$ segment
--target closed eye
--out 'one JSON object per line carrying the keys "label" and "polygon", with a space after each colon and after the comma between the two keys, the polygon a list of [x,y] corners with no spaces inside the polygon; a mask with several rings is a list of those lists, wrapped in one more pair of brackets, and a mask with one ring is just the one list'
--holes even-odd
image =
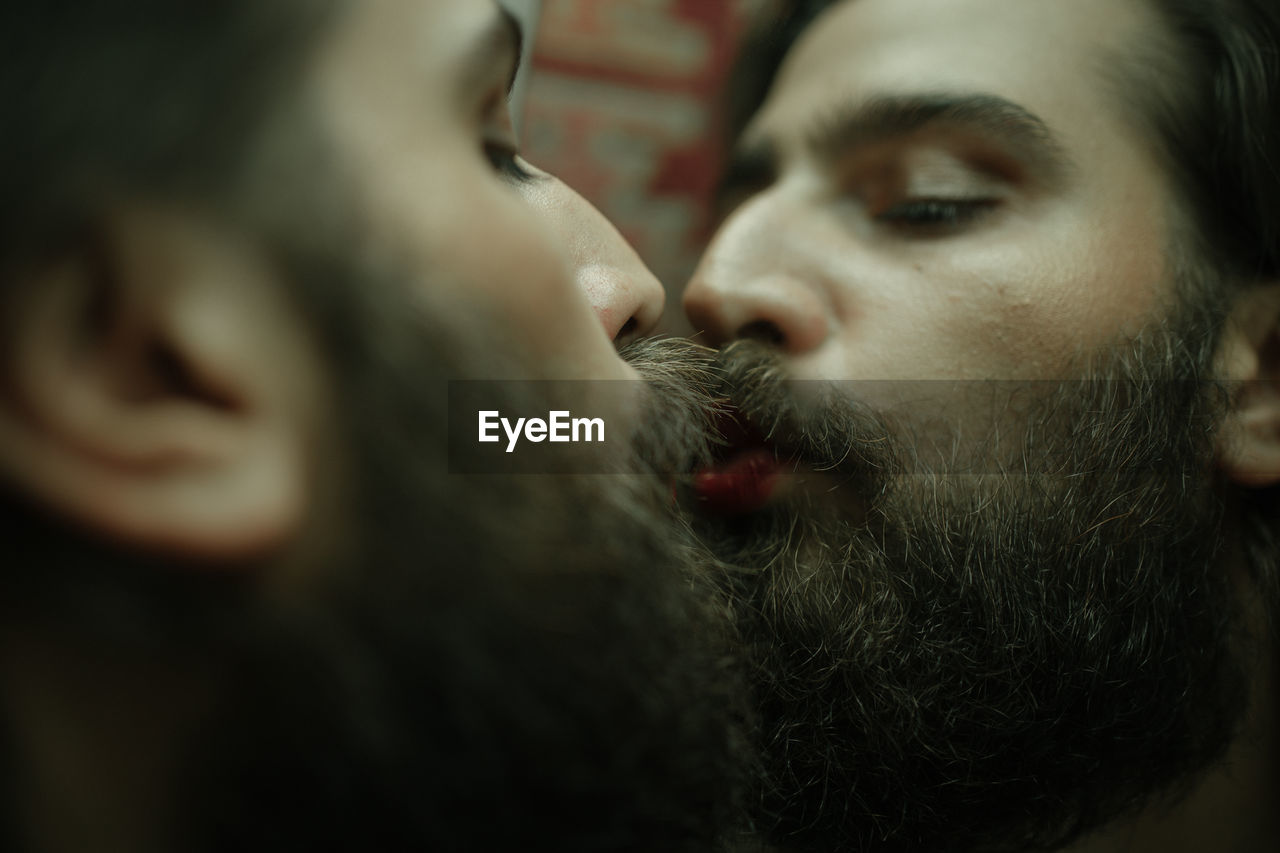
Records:
{"label": "closed eye", "polygon": [[896,204],[876,214],[874,218],[877,222],[903,232],[919,231],[925,236],[942,236],[948,232],[960,229],[990,212],[1000,203],[994,198],[951,199],[945,198],[913,199]]}
{"label": "closed eye", "polygon": [[484,153],[490,164],[499,175],[516,183],[523,183],[533,181],[537,176],[524,167],[519,158],[518,153],[514,148],[507,144],[495,141],[486,141],[484,145]]}

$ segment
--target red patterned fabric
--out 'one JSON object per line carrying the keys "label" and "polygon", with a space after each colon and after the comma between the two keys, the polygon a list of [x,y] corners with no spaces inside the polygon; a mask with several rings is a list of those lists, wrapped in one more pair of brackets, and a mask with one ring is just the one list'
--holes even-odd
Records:
{"label": "red patterned fabric", "polygon": [[667,331],[687,330],[675,301],[696,261],[705,233],[706,201],[719,167],[717,144],[719,94],[732,61],[735,42],[754,0],[546,0],[533,60],[534,73],[526,111],[524,148],[531,161],[564,179],[611,219],[669,289]]}

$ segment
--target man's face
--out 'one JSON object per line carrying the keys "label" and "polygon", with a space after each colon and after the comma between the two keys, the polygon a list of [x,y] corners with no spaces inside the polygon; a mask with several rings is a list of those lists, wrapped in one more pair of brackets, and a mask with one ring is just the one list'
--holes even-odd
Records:
{"label": "man's face", "polygon": [[[188,287],[207,297],[197,309],[247,303],[241,322],[183,324],[217,340],[212,349],[276,384],[254,404],[226,405],[225,392],[203,396],[173,370],[147,394],[124,394],[134,416],[181,398],[184,413],[255,428],[248,415],[281,413],[266,445],[290,448],[283,465],[250,464],[263,483],[303,456],[301,525],[284,522],[246,548],[205,552],[199,562],[128,530],[103,530],[57,503],[40,508],[5,481],[3,518],[23,565],[3,574],[7,637],[25,632],[129,665],[142,659],[199,684],[198,735],[160,745],[148,730],[139,741],[173,756],[172,774],[157,780],[173,797],[140,816],[140,824],[167,823],[180,849],[514,848],[531,837],[560,848],[706,849],[728,816],[738,769],[729,719],[736,696],[712,640],[718,623],[691,589],[689,555],[661,484],[631,477],[470,477],[451,473],[446,382],[455,379],[632,379],[640,373],[616,354],[611,339],[655,320],[654,287],[591,217],[545,175],[521,186],[504,98],[515,60],[515,36],[494,5],[481,0],[345,4],[298,89],[250,157],[238,217],[208,237],[173,210],[143,226],[218,250],[193,255],[257,259],[260,277],[224,288],[219,264],[198,265]],[[694,435],[709,403],[677,364],[701,371],[706,359],[681,342],[647,350],[666,377],[661,435]],[[48,731],[53,776],[83,769],[45,717],[74,718],[79,709],[55,701],[12,725],[22,749]],[[138,313],[146,321],[179,300],[187,255],[175,250],[164,256],[162,296]],[[547,413],[546,383],[510,382],[497,392],[519,414]],[[11,682],[42,683],[47,669],[31,654],[3,693],[8,740]],[[547,212],[564,214],[591,231],[567,248]],[[134,712],[154,699],[146,686],[111,693]],[[197,509],[218,496],[205,482],[183,492]],[[284,390],[324,388],[294,411]],[[656,398],[627,381],[633,403]],[[192,453],[208,468],[208,448],[196,440]],[[72,664],[92,670],[94,656],[79,654]],[[647,447],[668,447],[662,436],[648,434]],[[56,791],[51,816],[69,805]],[[215,546],[238,531],[214,530]],[[22,774],[5,766],[2,787]],[[190,427],[166,438],[188,442]],[[161,446],[163,460],[184,455]]]}
{"label": "man's face", "polygon": [[1170,278],[1164,253],[1169,224],[1165,181],[1106,76],[1130,42],[1158,25],[1137,4],[1024,2],[1016,0],[859,0],[837,4],[805,32],[787,58],[767,100],[740,140],[728,174],[727,201],[742,200],[716,236],[684,296],[692,323],[722,342],[746,333],[779,336],[791,372],[802,379],[1041,379],[1077,375],[1073,360],[1158,318],[1168,305]]}
{"label": "man's face", "polygon": [[[348,551],[327,555],[292,607],[264,607],[234,665],[229,701],[199,753],[194,825],[208,824],[212,848],[240,846],[256,824],[282,830],[301,846],[433,846],[502,849],[530,836],[561,846],[648,848],[702,849],[719,830],[739,768],[727,738],[736,689],[713,658],[717,621],[689,587],[691,563],[659,482],[612,477],[470,477],[449,472],[462,459],[446,455],[443,378],[592,380],[667,376],[663,392],[646,394],[632,381],[626,410],[655,458],[697,433],[708,401],[696,380],[705,358],[674,342],[623,362],[609,341],[627,317],[608,313],[619,305],[639,317],[653,311],[634,305],[635,277],[604,294],[583,287],[582,253],[568,252],[548,209],[584,223],[576,249],[595,240],[618,270],[633,261],[567,191],[543,174],[521,181],[504,100],[516,49],[509,25],[489,2],[431,0],[423,3],[358,3],[319,66],[320,104],[362,233],[327,248],[339,309],[319,337],[345,341],[331,361],[344,449],[350,452],[353,538]],[[496,391],[501,406],[529,412],[546,403],[545,383],[512,381]],[[587,807],[570,819],[562,811],[571,800]],[[643,742],[647,748],[614,750],[609,744]]]}
{"label": "man's face", "polygon": [[1223,412],[1211,385],[1217,307],[1176,274],[1167,251],[1174,228],[1168,184],[1118,89],[1124,49],[1160,27],[1139,4],[913,0],[855,0],[837,4],[803,33],[738,147],[726,191],[736,202],[685,294],[690,318],[721,343],[726,389],[748,423],[742,446],[699,479],[706,537],[725,559],[744,568],[732,580],[762,720],[764,826],[777,843],[799,849],[1053,849],[1202,769],[1225,743],[1241,709],[1233,595],[1221,565],[1222,521],[1212,442]]}
{"label": "man's face", "polygon": [[[463,305],[471,315],[495,320],[505,333],[500,347],[517,363],[533,363],[548,379],[635,379],[637,373],[617,358],[610,341],[632,316],[642,326],[652,323],[661,309],[661,290],[613,229],[562,184],[516,160],[517,143],[507,108],[507,91],[518,63],[518,30],[492,3],[473,0],[446,0],[442,2],[352,4],[336,38],[320,56],[319,112],[358,197],[372,251],[386,255],[431,284],[421,297],[427,310],[446,311]],[[556,230],[561,216],[578,215],[577,254]],[[616,278],[604,284],[584,282],[582,266],[608,264]],[[472,378],[501,378],[490,364],[477,364]],[[521,195],[533,196],[534,210]]]}

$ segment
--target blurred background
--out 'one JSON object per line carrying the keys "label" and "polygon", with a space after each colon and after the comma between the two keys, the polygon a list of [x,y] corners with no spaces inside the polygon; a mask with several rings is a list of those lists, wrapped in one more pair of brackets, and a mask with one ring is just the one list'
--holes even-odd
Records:
{"label": "blurred background", "polygon": [[667,311],[661,331],[684,335],[688,330],[677,299],[707,237],[707,200],[719,170],[720,95],[746,22],[767,3],[763,0],[522,0],[530,8],[540,8],[540,22],[530,50],[530,75],[523,81],[522,150],[530,161],[567,182],[610,218],[668,289]]}

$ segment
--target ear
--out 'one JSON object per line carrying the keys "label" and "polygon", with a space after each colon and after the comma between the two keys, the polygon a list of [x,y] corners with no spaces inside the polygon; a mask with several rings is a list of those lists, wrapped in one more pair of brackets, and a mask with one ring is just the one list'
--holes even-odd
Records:
{"label": "ear", "polygon": [[1227,323],[1218,361],[1219,375],[1238,388],[1236,404],[1223,428],[1219,449],[1220,464],[1231,481],[1246,487],[1266,487],[1280,481],[1280,284],[1252,288],[1238,298]]}
{"label": "ear", "polygon": [[311,436],[320,420],[320,371],[300,313],[289,305],[282,286],[259,249],[190,212],[149,209],[113,210],[94,233],[39,268],[30,268],[8,283],[7,347],[0,365],[0,473],[26,495],[83,528],[137,549],[216,561],[252,558],[283,545],[297,532],[304,514],[313,450]]}

